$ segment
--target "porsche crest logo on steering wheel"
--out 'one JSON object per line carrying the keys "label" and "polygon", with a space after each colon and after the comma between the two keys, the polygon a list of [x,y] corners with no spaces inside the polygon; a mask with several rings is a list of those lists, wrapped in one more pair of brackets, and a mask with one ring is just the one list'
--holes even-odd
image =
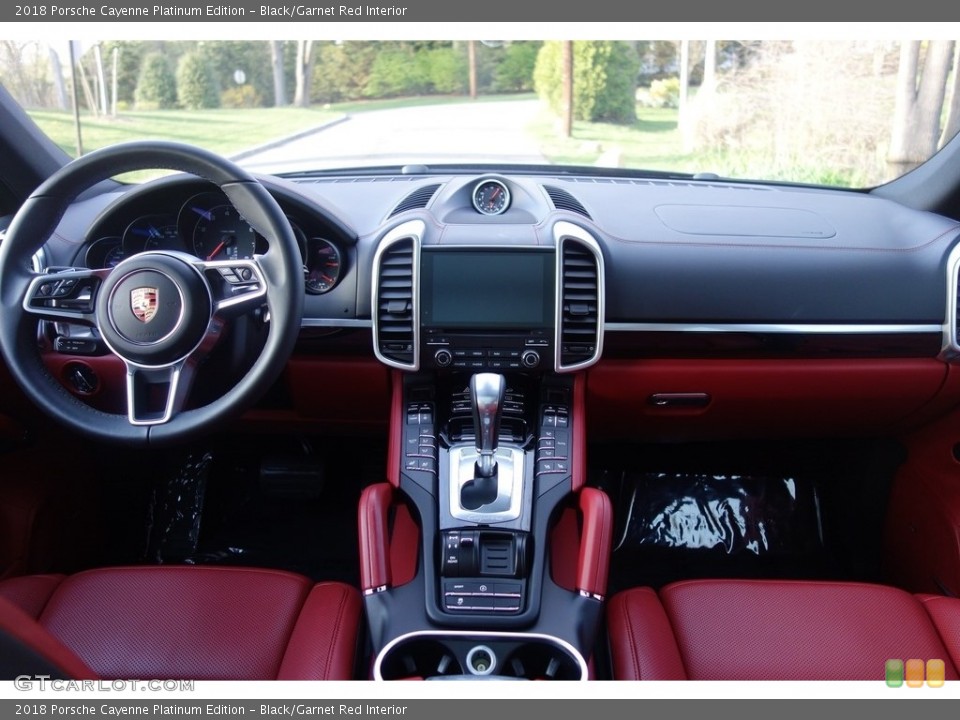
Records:
{"label": "porsche crest logo on steering wheel", "polygon": [[132,290],[130,294],[131,308],[134,316],[144,324],[148,323],[156,316],[158,305],[158,288],[154,287],[140,287]]}

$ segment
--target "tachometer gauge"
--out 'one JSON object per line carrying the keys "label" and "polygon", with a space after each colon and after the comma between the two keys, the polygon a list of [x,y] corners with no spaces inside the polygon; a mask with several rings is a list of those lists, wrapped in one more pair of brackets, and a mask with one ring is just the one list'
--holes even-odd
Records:
{"label": "tachometer gauge", "polygon": [[199,213],[200,219],[195,228],[193,238],[194,253],[203,260],[235,260],[252,258],[256,251],[256,234],[254,230],[231,205],[221,205]]}
{"label": "tachometer gauge", "polygon": [[509,207],[511,198],[509,190],[503,182],[493,179],[487,179],[479,182],[475,187],[472,194],[472,202],[475,209],[479,212],[486,215],[498,215],[504,213]]}
{"label": "tachometer gauge", "polygon": [[312,238],[307,241],[307,248],[305,268],[305,287],[308,292],[314,294],[321,294],[330,291],[339,280],[342,266],[340,252],[334,244],[324,238]]}

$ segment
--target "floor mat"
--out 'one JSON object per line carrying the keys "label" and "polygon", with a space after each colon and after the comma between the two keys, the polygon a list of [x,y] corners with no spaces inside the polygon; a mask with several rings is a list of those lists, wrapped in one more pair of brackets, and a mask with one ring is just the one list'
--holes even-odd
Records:
{"label": "floor mat", "polygon": [[383,479],[385,450],[361,441],[342,441],[335,445],[321,441],[290,438],[257,445],[256,449],[219,446],[189,456],[157,489],[148,510],[147,561],[161,563],[212,564],[276,568],[300,573],[317,580],[336,580],[355,585],[359,583],[356,508],[364,485]]}
{"label": "floor mat", "polygon": [[687,577],[730,577],[772,572],[794,574],[819,563],[824,550],[818,494],[812,483],[797,482],[796,478],[682,473],[625,473],[620,482],[626,498],[626,511],[619,513],[613,557],[615,577],[631,577],[640,572],[647,579],[642,583],[656,586]]}
{"label": "floor mat", "polygon": [[608,492],[615,507],[615,529],[610,574],[610,592],[637,586],[659,587],[678,580],[700,578],[769,578],[877,580],[880,572],[880,536],[889,480],[901,456],[896,447],[875,442],[811,443],[794,444],[655,446],[636,448],[631,452],[593,453],[594,462],[608,463],[605,469],[591,471],[591,483]]}

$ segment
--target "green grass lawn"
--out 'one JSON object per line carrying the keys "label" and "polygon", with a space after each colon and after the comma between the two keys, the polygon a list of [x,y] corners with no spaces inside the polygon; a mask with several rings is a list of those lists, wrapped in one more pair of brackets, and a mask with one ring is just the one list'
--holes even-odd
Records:
{"label": "green grass lawn", "polygon": [[[706,149],[685,154],[677,122],[678,110],[669,108],[649,108],[637,106],[637,122],[629,125],[575,121],[572,138],[561,137],[559,119],[544,107],[537,119],[526,128],[544,156],[554,164],[611,165],[626,168],[694,173],[711,172],[732,177],[765,177],[803,182],[849,185],[853,177],[816,167],[796,167],[783,176],[750,152],[733,153]],[[342,103],[304,108],[269,108],[205,110],[125,111],[116,118],[83,117],[83,143],[85,152],[121,141],[151,137],[180,140],[229,156],[272,140],[315,127],[343,115],[404,107],[472,102],[461,96],[426,96]],[[31,111],[30,115],[53,140],[71,156],[76,156],[73,116],[69,112]],[[497,102],[535,99],[533,94],[483,95],[475,102]]]}
{"label": "green grass lawn", "polygon": [[542,152],[552,163],[586,165],[594,165],[604,156],[619,155],[619,167],[684,172],[699,172],[713,169],[700,164],[700,157],[683,153],[681,139],[677,124],[677,110],[670,108],[647,108],[637,106],[638,121],[631,125],[620,125],[611,123],[575,121],[571,138],[561,137],[559,118],[544,108],[539,118],[527,129],[537,138]]}
{"label": "green grass lawn", "polygon": [[544,107],[540,115],[526,130],[537,140],[541,151],[550,162],[561,164],[612,166],[633,169],[691,173],[712,172],[723,177],[765,179],[849,187],[867,186],[875,181],[857,175],[853,170],[798,158],[786,166],[775,164],[774,159],[750,149],[741,149],[736,152],[726,149],[700,148],[684,153],[681,134],[678,128],[678,110],[670,108],[650,108],[637,105],[637,122],[627,125],[597,122],[575,121],[571,138],[562,137],[560,119]]}
{"label": "green grass lawn", "polygon": [[[305,108],[252,108],[244,109],[123,111],[116,118],[106,117],[97,118],[85,113],[81,115],[83,152],[124,141],[147,138],[161,138],[194,144],[228,156],[275,139],[317,126],[342,115],[411,106],[461,103],[467,101],[463,96],[425,96],[421,97],[349,102]],[[28,112],[42,130],[68,154],[76,158],[76,141],[73,115],[68,112],[36,110]],[[489,102],[534,99],[533,93],[483,96],[476,102]]]}
{"label": "green grass lawn", "polygon": [[[343,113],[333,110],[309,108],[277,108],[224,109],[191,111],[183,110],[137,111],[121,112],[116,118],[81,115],[83,148],[85,152],[123,141],[147,138],[162,138],[195,144],[225,155],[230,155],[268,141],[317,126],[337,117]],[[43,131],[71,156],[77,156],[73,114],[67,112],[47,111],[30,111],[30,115]]]}

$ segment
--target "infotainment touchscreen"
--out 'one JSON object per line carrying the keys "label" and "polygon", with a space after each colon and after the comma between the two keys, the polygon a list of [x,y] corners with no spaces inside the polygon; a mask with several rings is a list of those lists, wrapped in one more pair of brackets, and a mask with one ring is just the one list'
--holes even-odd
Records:
{"label": "infotainment touchscreen", "polygon": [[554,252],[544,251],[499,249],[495,250],[424,250],[421,254],[421,325],[426,328],[506,330],[552,328],[554,315],[555,257]]}

